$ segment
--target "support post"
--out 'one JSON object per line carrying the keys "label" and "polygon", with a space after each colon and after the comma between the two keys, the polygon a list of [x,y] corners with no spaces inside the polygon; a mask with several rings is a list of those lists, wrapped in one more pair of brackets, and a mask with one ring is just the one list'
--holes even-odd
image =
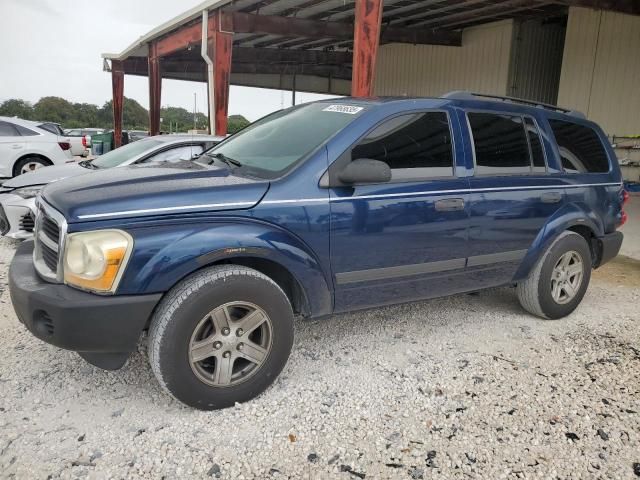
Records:
{"label": "support post", "polygon": [[351,94],[356,97],[369,97],[373,95],[376,61],[380,35],[382,12],[382,0],[356,0],[354,30],[353,68]]}
{"label": "support post", "polygon": [[161,83],[160,60],[158,56],[156,41],[149,44],[148,65],[149,89],[149,125],[150,135],[158,135],[160,132],[160,119],[161,97]]}
{"label": "support post", "polygon": [[208,51],[208,55],[213,61],[213,84],[209,84],[209,101],[213,100],[213,105],[214,117],[213,122],[214,126],[213,131],[216,135],[222,136],[227,134],[227,121],[229,97],[233,32],[223,31],[221,27],[221,16],[217,12],[213,14],[213,31],[209,32]]}
{"label": "support post", "polygon": [[124,83],[124,70],[122,62],[118,60],[112,60],[111,64],[112,84],[112,102],[113,116],[114,138],[114,147],[117,148],[121,146],[122,142],[123,103],[124,97],[123,93]]}
{"label": "support post", "polygon": [[294,73],[292,77],[292,106],[295,106],[296,104],[296,73]]}

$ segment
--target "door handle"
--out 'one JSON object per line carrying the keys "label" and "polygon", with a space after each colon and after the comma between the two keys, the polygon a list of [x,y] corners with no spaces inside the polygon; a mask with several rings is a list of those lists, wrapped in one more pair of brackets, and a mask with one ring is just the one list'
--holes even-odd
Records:
{"label": "door handle", "polygon": [[442,212],[462,210],[464,209],[464,202],[463,198],[446,198],[448,199],[443,199],[435,201],[435,207],[436,211],[440,211]]}
{"label": "door handle", "polygon": [[10,147],[13,149],[19,149],[23,147],[19,144],[14,144]]}
{"label": "door handle", "polygon": [[562,198],[562,194],[559,192],[545,192],[541,197],[542,202],[545,203],[556,203],[560,202]]}

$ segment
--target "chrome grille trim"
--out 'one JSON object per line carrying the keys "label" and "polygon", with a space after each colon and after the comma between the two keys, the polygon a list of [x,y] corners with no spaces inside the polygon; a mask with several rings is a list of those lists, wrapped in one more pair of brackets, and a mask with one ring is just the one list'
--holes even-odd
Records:
{"label": "chrome grille trim", "polygon": [[[63,283],[63,275],[62,264],[67,227],[67,223],[63,215],[45,202],[39,197],[37,204],[34,233],[34,245],[33,258],[35,269],[42,278],[50,282],[59,283]],[[43,256],[51,254],[49,252],[45,252],[44,249],[48,249],[57,255],[57,262],[55,270],[49,267]],[[58,237],[57,242],[49,236],[54,234],[54,230],[50,228],[44,229],[45,218],[49,222],[54,223],[58,229]],[[49,257],[49,263],[51,263],[51,258]]]}

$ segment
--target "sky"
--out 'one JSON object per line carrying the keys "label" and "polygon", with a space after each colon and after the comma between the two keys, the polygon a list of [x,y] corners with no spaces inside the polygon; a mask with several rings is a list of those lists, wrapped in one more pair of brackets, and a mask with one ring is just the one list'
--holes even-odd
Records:
{"label": "sky", "polygon": [[[84,102],[102,105],[111,98],[111,74],[103,71],[101,53],[119,53],[141,36],[163,23],[199,4],[203,0],[0,0],[0,102],[12,98],[20,98],[34,103],[44,96],[60,96],[72,102]],[[291,92],[235,86],[231,86],[229,114],[240,114],[252,121],[276,110],[291,105]],[[196,93],[196,109],[206,114],[206,83],[162,79],[162,106],[183,107],[192,112]],[[125,76],[124,96],[131,97],[148,109],[148,82],[146,77]],[[297,104],[328,97],[299,91],[296,96]]]}

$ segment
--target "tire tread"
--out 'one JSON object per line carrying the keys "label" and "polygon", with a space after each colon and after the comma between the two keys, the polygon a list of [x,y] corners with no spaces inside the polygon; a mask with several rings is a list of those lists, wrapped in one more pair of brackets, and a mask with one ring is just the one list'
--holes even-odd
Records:
{"label": "tire tread", "polygon": [[152,370],[163,390],[173,397],[176,398],[167,386],[160,363],[160,352],[161,344],[165,336],[164,334],[170,322],[174,317],[174,312],[194,293],[207,284],[226,281],[229,277],[242,276],[252,277],[269,283],[276,287],[289,302],[286,295],[279,285],[269,277],[256,270],[247,267],[236,265],[221,265],[209,267],[199,271],[184,279],[165,295],[154,313],[152,318],[148,336],[148,356]]}

